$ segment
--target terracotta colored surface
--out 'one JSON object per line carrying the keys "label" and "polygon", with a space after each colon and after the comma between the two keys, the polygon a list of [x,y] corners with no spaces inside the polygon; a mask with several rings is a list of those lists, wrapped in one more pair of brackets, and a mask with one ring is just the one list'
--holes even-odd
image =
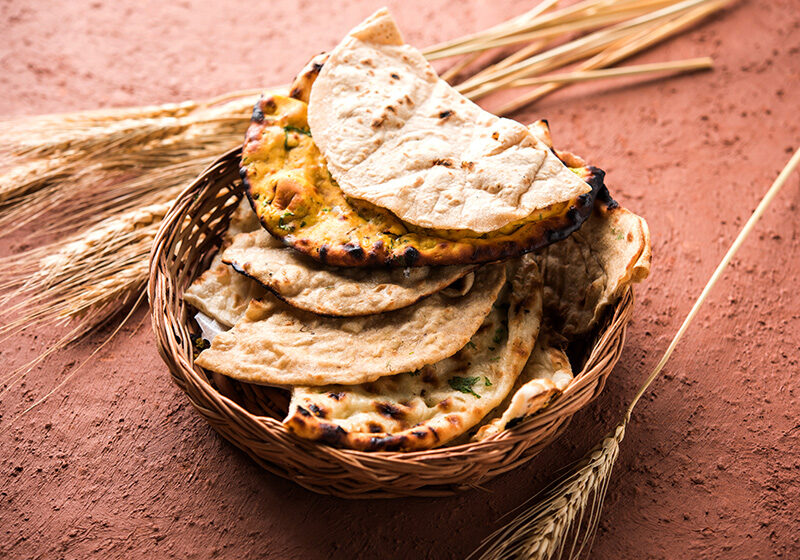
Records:
{"label": "terracotta colored surface", "polygon": [[[20,418],[26,408],[64,379],[100,342],[100,333],[50,359],[0,399],[0,558],[196,558],[463,557],[497,526],[499,515],[520,504],[559,468],[582,455],[620,416],[621,410],[666,345],[727,246],[800,139],[800,4],[786,0],[742,3],[709,24],[638,59],[652,61],[712,54],[719,63],[715,72],[664,81],[633,80],[570,89],[518,117],[549,117],[557,144],[571,148],[607,170],[614,196],[650,220],[655,256],[652,278],[638,292],[638,307],[625,352],[601,399],[577,416],[567,433],[542,457],[478,490],[450,499],[353,502],[318,496],[263,472],[214,433],[188,405],[156,355],[145,313],[43,404]],[[614,474],[593,556],[597,558],[799,558],[800,552],[800,430],[798,393],[800,324],[800,224],[800,180],[795,176],[747,244],[634,418]],[[328,47],[381,2],[119,2],[76,0],[58,3],[5,1],[0,6],[0,116],[170,101],[286,81],[310,55]],[[422,45],[483,27],[522,11],[531,1],[455,2],[429,1],[390,2],[411,42]],[[2,372],[42,351],[58,333],[41,331],[15,337],[2,345]],[[21,234],[1,242],[4,255],[20,249],[27,240]]]}

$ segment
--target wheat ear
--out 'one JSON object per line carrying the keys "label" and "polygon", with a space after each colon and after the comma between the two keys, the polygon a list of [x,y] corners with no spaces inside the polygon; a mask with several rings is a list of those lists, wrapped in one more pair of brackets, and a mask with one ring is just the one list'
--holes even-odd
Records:
{"label": "wheat ear", "polygon": [[45,324],[64,325],[69,323],[69,327],[59,340],[32,361],[6,374],[0,381],[4,388],[0,395],[11,389],[31,368],[53,353],[112,319],[139,297],[145,284],[148,271],[148,254],[161,221],[171,204],[163,203],[132,211],[104,221],[86,231],[50,245],[38,248],[29,253],[30,261],[14,255],[0,259],[0,265],[5,281],[1,287],[7,292],[0,299],[0,340],[24,328]]}
{"label": "wheat ear", "polygon": [[496,560],[514,558],[525,558],[540,560],[565,557],[572,560],[590,549],[597,526],[612,470],[619,453],[619,447],[635,407],[654,380],[658,377],[711,291],[757,223],[792,174],[800,165],[800,149],[798,149],[768,190],[718,265],[659,361],[630,403],[622,420],[611,434],[605,437],[578,465],[573,471],[544,490],[538,501],[506,525],[488,537],[470,558],[480,553],[480,560]]}
{"label": "wheat ear", "polygon": [[[37,219],[44,224],[40,229],[67,236],[76,231],[74,241],[92,237],[95,228],[147,206],[167,203],[219,154],[240,143],[257,90],[230,93],[208,101],[52,115],[0,122],[0,237]],[[56,271],[48,257],[58,258],[70,240],[28,250],[0,260],[0,310],[0,337],[37,324],[69,325],[66,333],[37,362],[119,313],[140,295],[147,255],[143,252],[148,232],[120,236],[130,242],[124,247],[108,244],[100,250],[73,256],[62,272]],[[557,47],[544,54],[539,49],[565,38],[555,33],[593,29],[618,19],[650,17],[665,6],[697,5],[710,0],[586,0],[556,11],[556,0],[545,0],[527,12],[489,30],[458,39],[425,51],[431,56],[448,56],[459,49],[477,54],[508,44],[527,41],[533,36],[543,36],[480,73],[470,87],[496,89],[495,74],[522,66],[524,71],[504,75],[505,79],[529,78],[596,54],[610,43],[630,33],[624,26],[601,34],[602,41],[580,40],[567,49]],[[6,384],[24,375],[23,368],[5,377]],[[453,71],[453,75],[469,65],[469,61]],[[157,229],[160,216],[148,228]],[[478,94],[465,92],[472,99]]]}

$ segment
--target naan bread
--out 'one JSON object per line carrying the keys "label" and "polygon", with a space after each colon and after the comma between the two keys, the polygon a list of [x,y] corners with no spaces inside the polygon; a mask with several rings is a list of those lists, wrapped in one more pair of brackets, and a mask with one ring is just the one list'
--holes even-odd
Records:
{"label": "naan bread", "polygon": [[478,441],[485,439],[513,426],[544,408],[569,385],[573,378],[572,369],[568,358],[562,349],[553,341],[553,337],[545,333],[540,333],[532,353],[509,395],[485,422],[473,438]]}
{"label": "naan bread", "polygon": [[[594,213],[579,231],[563,242],[553,245],[536,257],[544,276],[544,320],[547,329],[537,340],[536,346],[508,399],[500,406],[478,431],[474,439],[479,440],[485,439],[515,425],[546,407],[566,389],[573,377],[570,362],[563,350],[569,342],[592,333],[607,309],[619,301],[627,287],[646,278],[649,272],[651,254],[648,228],[644,219],[621,207],[604,193],[603,199],[596,202]],[[568,159],[576,156],[560,154],[562,158]]]}
{"label": "naan bread", "polygon": [[286,423],[289,430],[301,437],[322,441],[337,446],[368,451],[408,451],[431,448],[446,443],[469,429],[505,398],[530,354],[539,329],[541,314],[541,280],[532,258],[526,257],[519,266],[510,266],[508,283],[480,328],[466,345],[454,356],[413,372],[382,378],[375,382],[353,386],[294,387]]}
{"label": "naan bread", "polygon": [[555,331],[569,339],[591,332],[602,317],[606,309],[617,302],[630,284],[644,280],[649,273],[651,257],[649,229],[645,220],[617,204],[605,192],[602,200],[598,198],[592,215],[584,224],[582,228],[560,243],[552,245],[536,256],[544,278],[544,301],[545,315],[552,323]]}
{"label": "naan bread", "polygon": [[404,43],[394,20],[385,8],[380,10],[349,33],[330,53],[311,88],[308,116],[311,132],[326,161],[331,174],[345,194],[389,210],[405,222],[428,229],[464,229],[482,233],[494,231],[557,204],[571,205],[582,195],[590,192],[590,187],[561,163],[548,147],[520,123],[487,113],[440,79],[420,51]]}
{"label": "naan bread", "polygon": [[295,99],[308,103],[312,84],[316,79],[324,64],[328,60],[329,53],[322,52],[311,59],[298,74],[290,85],[289,96]]}
{"label": "naan bread", "polygon": [[[241,170],[248,194],[264,228],[284,243],[324,264],[343,266],[407,267],[412,266],[470,264],[495,261],[517,256],[563,239],[578,228],[591,213],[594,196],[603,186],[603,171],[583,164],[569,172],[584,180],[591,192],[574,201],[553,205],[532,216],[488,234],[480,234],[466,230],[426,230],[403,222],[386,210],[366,202],[348,198],[331,176],[308,128],[305,102],[284,96],[272,95],[261,99],[256,105],[244,143]],[[305,92],[299,85],[298,96]]]}
{"label": "naan bread", "polygon": [[222,255],[222,261],[265,286],[281,299],[295,307],[319,314],[335,316],[352,316],[376,314],[409,306],[421,299],[450,285],[473,270],[474,266],[429,267],[373,269],[357,268],[334,268],[325,266],[283,244],[261,228],[259,231],[237,235]]}
{"label": "naan bread", "polygon": [[200,366],[245,382],[278,385],[322,385],[334,383],[354,384],[372,381],[384,376],[415,370],[453,355],[466,344],[483,322],[505,281],[505,266],[494,264],[477,270],[473,288],[465,297],[450,298],[440,293],[431,295],[412,306],[378,315],[342,318],[326,317],[295,309],[270,294],[251,302],[243,318],[229,331],[219,334],[208,349],[202,352],[195,361]]}
{"label": "naan bread", "polygon": [[195,280],[184,293],[183,297],[185,301],[220,323],[230,327],[234,325],[244,313],[251,299],[262,297],[267,291],[257,283],[238,273],[222,261],[222,254],[225,247],[229,246],[236,235],[261,229],[257,217],[250,207],[248,200],[244,198],[232,215],[228,229],[223,236],[222,246],[213,259],[209,268]]}

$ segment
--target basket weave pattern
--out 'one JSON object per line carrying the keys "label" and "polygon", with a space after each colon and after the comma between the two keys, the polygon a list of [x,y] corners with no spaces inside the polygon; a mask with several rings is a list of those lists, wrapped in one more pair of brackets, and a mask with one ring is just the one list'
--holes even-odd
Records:
{"label": "basket weave pattern", "polygon": [[288,403],[283,391],[244,383],[208,372],[194,365],[190,333],[197,334],[182,298],[183,292],[207,266],[216,246],[243,194],[238,171],[240,148],[224,154],[182,193],[164,220],[155,240],[151,256],[148,292],[157,346],[175,381],[186,393],[193,406],[224,437],[244,451],[265,469],[316,492],[351,498],[411,496],[443,496],[478,485],[531,459],[553,440],[567,425],[572,415],[596,397],[602,390],[606,379],[619,358],[633,306],[632,290],[628,289],[595,341],[584,366],[567,389],[546,409],[511,429],[483,441],[417,452],[361,452],[335,448],[299,438],[288,432],[281,422]]}

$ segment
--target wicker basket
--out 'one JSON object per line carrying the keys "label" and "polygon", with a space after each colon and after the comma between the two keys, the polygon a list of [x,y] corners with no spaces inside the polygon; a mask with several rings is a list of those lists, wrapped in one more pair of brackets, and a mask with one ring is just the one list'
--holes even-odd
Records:
{"label": "wicker basket", "polygon": [[153,246],[148,290],[153,324],[159,350],[175,381],[187,394],[192,404],[221,435],[243,450],[268,471],[290,479],[315,492],[353,498],[412,496],[442,496],[479,485],[530,460],[555,438],[567,425],[572,415],[598,395],[621,352],[633,303],[632,291],[628,290],[597,336],[582,370],[563,394],[544,410],[513,428],[481,442],[417,452],[361,452],[338,449],[299,438],[288,432],[281,422],[287,403],[285,393],[275,389],[242,383],[207,372],[194,365],[191,334],[197,334],[181,296],[185,289],[206,268],[233,211],[243,196],[238,168],[240,148],[222,156],[183,192],[164,220]]}

